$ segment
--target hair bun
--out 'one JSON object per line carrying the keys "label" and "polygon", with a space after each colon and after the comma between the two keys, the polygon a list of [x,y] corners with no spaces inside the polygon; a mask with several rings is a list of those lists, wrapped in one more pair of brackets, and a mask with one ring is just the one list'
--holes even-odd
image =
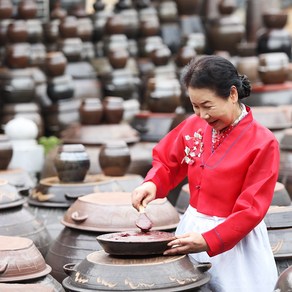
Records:
{"label": "hair bun", "polygon": [[247,76],[245,75],[239,75],[240,80],[241,80],[242,96],[239,96],[242,98],[250,96],[251,90],[251,83]]}

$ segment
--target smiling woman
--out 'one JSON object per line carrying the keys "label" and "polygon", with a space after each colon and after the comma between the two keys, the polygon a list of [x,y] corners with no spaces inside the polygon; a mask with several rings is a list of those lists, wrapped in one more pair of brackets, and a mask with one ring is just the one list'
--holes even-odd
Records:
{"label": "smiling woman", "polygon": [[169,243],[164,255],[188,254],[191,260],[212,263],[210,289],[214,292],[227,292],[231,291],[244,292],[273,291],[278,275],[265,224],[263,220],[272,200],[279,169],[279,145],[274,135],[254,119],[250,108],[242,103],[241,99],[248,97],[251,90],[249,79],[244,75],[239,75],[233,64],[223,57],[207,55],[192,59],[182,72],[181,80],[187,91],[195,113],[186,119],[170,132],[154,147],[152,166],[141,185],[132,192],[132,204],[137,210],[142,204],[145,208],[148,203],[156,199],[166,197],[170,191],[187,177],[189,182],[190,194],[189,206],[182,217],[176,231],[175,239]]}

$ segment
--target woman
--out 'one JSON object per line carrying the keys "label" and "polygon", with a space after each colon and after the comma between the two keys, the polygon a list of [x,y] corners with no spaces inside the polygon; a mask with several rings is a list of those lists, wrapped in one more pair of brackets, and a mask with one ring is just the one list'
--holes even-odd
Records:
{"label": "woman", "polygon": [[181,80],[187,91],[195,113],[166,135],[153,149],[153,163],[142,184],[132,192],[132,204],[138,210],[140,205],[146,207],[148,203],[157,198],[163,198],[187,176],[190,189],[190,203],[177,228],[175,237],[170,243],[165,255],[189,254],[190,258],[200,262],[212,262],[211,279],[209,283],[210,289],[217,292],[266,292],[273,291],[278,275],[265,224],[263,219],[271,203],[278,175],[279,161],[279,145],[273,134],[267,129],[255,121],[250,108],[239,101],[250,95],[250,82],[246,76],[239,75],[232,63],[222,57],[211,55],[194,59],[184,70]]}

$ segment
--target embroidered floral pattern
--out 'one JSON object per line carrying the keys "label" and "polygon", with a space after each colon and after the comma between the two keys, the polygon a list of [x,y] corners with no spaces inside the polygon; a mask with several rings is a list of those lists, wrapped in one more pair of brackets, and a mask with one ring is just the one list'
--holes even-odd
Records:
{"label": "embroidered floral pattern", "polygon": [[182,161],[182,163],[184,162],[190,165],[194,164],[195,162],[195,158],[198,157],[198,158],[202,156],[204,146],[203,141],[203,133],[202,129],[199,129],[198,131],[194,133],[193,137],[189,135],[186,135],[185,138],[187,142],[187,145],[184,150],[185,154],[185,156]]}

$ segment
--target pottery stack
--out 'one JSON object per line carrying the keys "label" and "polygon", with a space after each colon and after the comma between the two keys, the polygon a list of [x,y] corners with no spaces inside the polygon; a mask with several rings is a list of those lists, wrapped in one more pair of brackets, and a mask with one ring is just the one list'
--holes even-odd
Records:
{"label": "pottery stack", "polygon": [[0,235],[5,236],[20,236],[27,237],[32,240],[43,256],[45,256],[47,252],[52,239],[45,225],[34,216],[30,211],[26,209],[25,204],[26,199],[22,196],[20,194],[16,187],[4,179],[0,179],[0,191],[1,195],[0,208],[1,212],[0,219]]}
{"label": "pottery stack", "polygon": [[[65,227],[50,247],[46,257],[46,262],[53,268],[52,275],[61,282],[67,276],[64,271],[63,266],[68,264],[73,265],[83,260],[89,253],[102,249],[96,239],[96,235],[112,232],[121,232],[127,230],[133,231],[137,229],[135,221],[138,217],[138,212],[132,207],[131,200],[131,192],[133,188],[141,183],[142,177],[133,176],[131,177],[122,177],[102,182],[97,187],[98,190],[87,195],[79,197],[71,206],[64,215],[62,222]],[[147,213],[153,222],[153,230],[172,230],[177,226],[179,219],[178,214],[175,209],[167,199],[161,199],[149,204],[147,208]]]}
{"label": "pottery stack", "polygon": [[0,291],[40,291],[47,292],[51,291],[56,292],[61,292],[65,291],[60,283],[59,283],[49,274],[52,270],[50,266],[46,264],[43,255],[38,250],[32,240],[26,237],[1,236],[0,239],[1,269],[0,284]]}
{"label": "pottery stack", "polygon": [[[12,1],[6,1],[1,1],[2,8],[7,12],[1,16],[6,18],[1,20],[2,32],[2,52],[3,58],[0,70],[0,86],[1,98],[0,102],[1,106],[1,117],[0,121],[2,128],[10,120],[16,116],[22,116],[31,119],[38,124],[39,131],[38,135],[41,136],[44,132],[44,127],[43,120],[40,113],[40,109],[36,101],[37,89],[38,84],[44,81],[41,70],[37,67],[43,63],[46,48],[41,42],[42,38],[42,27],[38,19],[36,19],[36,5],[34,1],[20,1],[17,5],[13,6]],[[14,11],[16,14],[14,19],[10,10]]]}

